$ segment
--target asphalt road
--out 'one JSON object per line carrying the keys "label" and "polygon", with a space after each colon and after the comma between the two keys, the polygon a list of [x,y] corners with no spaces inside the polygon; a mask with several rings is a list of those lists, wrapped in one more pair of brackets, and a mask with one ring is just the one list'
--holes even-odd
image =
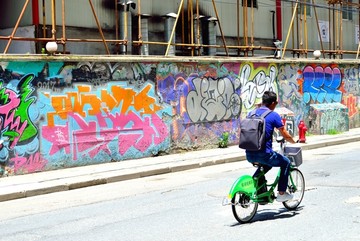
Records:
{"label": "asphalt road", "polygon": [[[303,151],[304,164],[300,168],[306,178],[306,193],[298,211],[288,211],[279,203],[260,206],[257,214],[251,224],[239,225],[232,215],[230,206],[221,206],[222,199],[227,193],[233,181],[240,175],[253,173],[255,169],[247,161],[218,165],[198,169],[125,181],[109,184],[9,201],[1,203],[0,228],[0,240],[13,241],[35,240],[48,241],[64,240],[69,241],[126,240],[133,241],[160,240],[173,241],[204,240],[208,241],[255,240],[279,241],[284,240],[310,240],[314,241],[335,240],[360,240],[360,155],[359,142],[348,144]],[[276,172],[276,168],[268,174],[268,180],[272,179]]]}

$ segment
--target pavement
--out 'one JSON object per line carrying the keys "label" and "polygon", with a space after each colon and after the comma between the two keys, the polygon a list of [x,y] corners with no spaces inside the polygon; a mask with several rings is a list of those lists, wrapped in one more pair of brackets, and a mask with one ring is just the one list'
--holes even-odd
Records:
{"label": "pavement", "polygon": [[[124,161],[78,167],[69,168],[51,171],[46,171],[30,174],[11,176],[0,178],[0,202],[57,192],[64,191],[127,180],[144,177],[188,170],[191,169],[245,160],[245,151],[235,146],[231,146],[226,148],[218,148],[195,151],[190,151],[182,153],[128,160]],[[360,141],[360,128],[355,128],[343,133],[332,135],[310,135],[306,137],[306,143],[296,144],[301,146],[303,151],[327,146],[343,144]]]}

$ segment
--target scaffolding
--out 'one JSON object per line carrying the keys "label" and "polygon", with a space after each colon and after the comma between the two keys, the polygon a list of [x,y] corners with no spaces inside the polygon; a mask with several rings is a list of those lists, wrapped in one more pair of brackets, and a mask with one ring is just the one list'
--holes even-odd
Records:
{"label": "scaffolding", "polygon": [[[128,4],[133,4],[132,0],[131,2],[119,4],[120,0],[114,0],[115,22],[115,39],[106,39],[98,19],[92,0],[88,0],[94,19],[96,23],[100,38],[96,39],[88,39],[68,38],[66,35],[65,0],[42,0],[43,18],[42,27],[43,33],[43,37],[16,37],[15,34],[24,15],[25,10],[29,7],[30,0],[26,0],[23,6],[22,10],[10,35],[8,36],[0,36],[0,40],[7,41],[3,54],[7,54],[12,41],[31,41],[38,43],[56,42],[58,44],[63,46],[62,50],[62,54],[66,54],[66,44],[69,42],[94,42],[103,43],[106,55],[111,55],[108,44],[113,44],[118,47],[125,46],[159,45],[166,46],[165,56],[169,55],[170,46],[178,46],[185,49],[191,49],[188,52],[190,56],[198,56],[202,54],[198,49],[207,48],[225,49],[226,56],[229,56],[229,49],[237,50],[237,56],[244,56],[242,57],[254,56],[254,52],[258,50],[274,51],[275,57],[284,58],[287,51],[298,57],[308,57],[308,52],[315,52],[308,45],[306,7],[304,12],[299,14],[299,5],[305,6],[309,5],[313,7],[317,23],[318,21],[315,0],[311,0],[310,3],[304,0],[285,0],[292,3],[292,15],[284,44],[280,42],[270,46],[256,46],[254,43],[254,10],[253,1],[251,1],[251,6],[247,6],[247,1],[236,0],[237,10],[236,26],[237,28],[237,45],[228,45],[222,29],[221,20],[218,14],[216,3],[212,0],[212,3],[221,36],[222,44],[218,44],[210,45],[201,43],[200,38],[200,16],[199,12],[200,0],[195,0],[195,7],[192,0],[181,0],[175,16],[175,23],[172,29],[169,40],[165,42],[144,40],[141,31],[141,20],[144,16],[141,12],[141,0],[137,0],[138,31],[136,40],[130,41],[126,35],[119,39],[119,7],[128,7]],[[342,16],[342,7],[347,5],[359,9],[360,4],[357,4],[340,0],[328,0],[329,20],[332,32],[328,49],[325,49],[321,36],[319,24],[317,24],[317,28],[321,46],[322,58],[342,58],[344,53],[349,54],[356,54],[356,59],[358,58],[360,49],[360,40],[357,51],[343,49]],[[51,37],[46,37],[46,32],[47,26],[46,22],[45,7],[46,1],[50,1],[51,5]],[[62,32],[60,37],[57,37],[56,29],[57,25],[56,20],[56,1],[61,1],[61,9],[62,21],[61,26]],[[172,41],[178,24],[181,24],[182,43],[175,43]],[[248,11],[251,10],[250,19],[250,32],[248,28]],[[290,36],[292,36],[292,46],[288,47]],[[183,18],[187,10],[188,19]],[[240,27],[242,27],[242,37],[240,33]],[[184,41],[186,33],[188,41]],[[178,21],[182,15],[181,23]],[[276,0],[276,5],[280,1]],[[184,21],[188,21],[187,25]],[[184,29],[186,25],[188,29]],[[241,45],[241,37],[243,41]]]}

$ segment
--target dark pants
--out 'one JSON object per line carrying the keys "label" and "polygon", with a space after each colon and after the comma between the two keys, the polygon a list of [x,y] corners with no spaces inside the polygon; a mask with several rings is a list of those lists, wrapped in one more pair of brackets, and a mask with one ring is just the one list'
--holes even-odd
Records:
{"label": "dark pants", "polygon": [[[254,163],[256,162],[262,164],[264,167],[264,172],[266,173],[273,167],[280,167],[280,177],[278,185],[278,191],[281,192],[285,192],[287,188],[288,182],[288,178],[290,170],[290,160],[286,157],[274,151],[272,153],[256,152],[247,152],[246,155],[247,159],[250,163]],[[254,177],[258,175],[260,171],[259,167],[254,174]]]}

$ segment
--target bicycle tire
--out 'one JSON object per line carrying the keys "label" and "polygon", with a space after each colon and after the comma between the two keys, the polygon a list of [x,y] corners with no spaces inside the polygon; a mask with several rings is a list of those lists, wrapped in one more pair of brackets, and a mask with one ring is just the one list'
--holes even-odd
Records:
{"label": "bicycle tire", "polygon": [[[285,202],[283,202],[284,207],[288,209],[289,210],[296,210],[300,204],[303,198],[305,189],[305,181],[304,177],[302,173],[299,169],[295,168],[290,171],[288,186],[287,191],[288,192],[294,196],[292,200],[289,200]],[[291,181],[291,177],[296,187],[296,191]]]}
{"label": "bicycle tire", "polygon": [[239,223],[247,223],[251,221],[255,215],[257,211],[258,207],[258,203],[251,201],[250,196],[242,192],[237,192],[234,196],[231,201],[232,205],[232,211],[235,218]]}

